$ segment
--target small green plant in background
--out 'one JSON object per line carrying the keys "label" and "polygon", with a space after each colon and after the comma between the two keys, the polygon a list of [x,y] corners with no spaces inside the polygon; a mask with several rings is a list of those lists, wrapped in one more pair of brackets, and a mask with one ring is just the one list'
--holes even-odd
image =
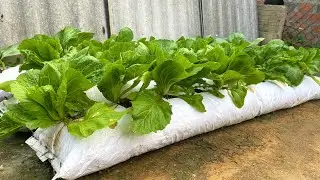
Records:
{"label": "small green plant in background", "polygon": [[11,45],[13,46],[3,47],[5,48],[0,48],[0,73],[8,67],[16,66],[17,65],[22,63],[21,58],[19,57],[21,54],[16,45]]}

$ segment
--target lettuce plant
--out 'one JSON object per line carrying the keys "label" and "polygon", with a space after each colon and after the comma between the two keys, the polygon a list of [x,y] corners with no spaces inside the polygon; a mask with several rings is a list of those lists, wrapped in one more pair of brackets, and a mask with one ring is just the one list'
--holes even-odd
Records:
{"label": "lettuce plant", "polygon": [[[232,34],[225,39],[209,37],[186,38],[182,37],[177,40],[158,39],[153,37],[134,40],[133,32],[128,28],[121,29],[118,35],[113,35],[105,41],[98,41],[93,39],[93,34],[89,32],[82,32],[76,28],[67,27],[53,36],[37,35],[30,39],[23,40],[18,47],[23,56],[23,63],[19,69],[27,71],[20,75],[16,80],[0,84],[0,88],[11,92],[19,103],[8,106],[8,110],[0,119],[0,138],[9,135],[24,127],[32,129],[49,127],[59,123],[64,123],[71,134],[80,137],[88,137],[98,129],[107,128],[115,128],[122,117],[128,115],[131,119],[129,126],[134,133],[143,134],[154,132],[164,129],[171,121],[172,109],[167,100],[178,97],[200,112],[211,111],[204,106],[202,94],[209,93],[220,98],[224,97],[220,90],[227,90],[235,106],[241,108],[245,103],[248,86],[268,80],[277,80],[294,87],[301,83],[305,75],[312,77],[316,82],[320,84],[315,76],[320,70],[320,50],[316,48],[297,48],[286,45],[282,40],[274,40],[264,45],[259,44],[265,39],[259,38],[253,41],[247,41],[243,35],[238,33]],[[84,92],[96,86],[109,103],[95,102],[89,99]],[[120,112],[115,109],[119,105],[127,108]],[[1,57],[7,55],[1,51]]]}

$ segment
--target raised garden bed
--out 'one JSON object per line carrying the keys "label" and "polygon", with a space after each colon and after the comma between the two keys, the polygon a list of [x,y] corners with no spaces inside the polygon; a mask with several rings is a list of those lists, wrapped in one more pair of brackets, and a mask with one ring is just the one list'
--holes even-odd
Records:
{"label": "raised garden bed", "polygon": [[249,43],[241,34],[232,34],[227,39],[205,38],[181,38],[176,41],[151,38],[134,41],[132,31],[126,28],[104,42],[92,40],[93,34],[68,27],[53,36],[38,35],[33,38],[22,41],[18,48],[24,57],[24,63],[20,66],[20,70],[26,70],[16,80],[0,84],[2,89],[11,92],[18,103],[9,105],[0,120],[0,136],[5,137],[26,127],[32,129],[39,128],[27,142],[34,149],[41,160],[49,159],[57,173],[54,178],[61,178],[73,179],[108,167],[145,152],[162,147],[189,137],[243,121],[278,109],[289,108],[312,99],[319,99],[320,93],[319,79],[314,75],[320,71],[320,49],[296,49],[279,40],[274,40],[260,47],[261,38]]}

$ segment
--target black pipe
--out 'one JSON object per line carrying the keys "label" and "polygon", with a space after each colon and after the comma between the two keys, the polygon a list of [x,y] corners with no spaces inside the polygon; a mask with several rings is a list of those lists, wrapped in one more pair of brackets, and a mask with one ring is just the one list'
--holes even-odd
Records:
{"label": "black pipe", "polygon": [[275,5],[284,5],[284,1],[282,0],[265,0],[264,3],[264,4]]}
{"label": "black pipe", "polygon": [[[110,18],[109,9],[108,0],[104,0],[105,15],[106,17],[106,29],[107,33],[106,31],[108,38],[112,35],[111,34],[110,22]],[[103,30],[105,33],[105,30],[103,26]]]}
{"label": "black pipe", "polygon": [[203,15],[203,4],[202,0],[198,0],[199,11],[200,23],[200,31],[201,37],[204,37],[204,30]]}

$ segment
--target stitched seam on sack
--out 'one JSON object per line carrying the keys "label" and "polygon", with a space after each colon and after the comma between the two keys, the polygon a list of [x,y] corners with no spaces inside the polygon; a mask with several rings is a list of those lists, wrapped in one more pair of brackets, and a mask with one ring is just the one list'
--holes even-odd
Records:
{"label": "stitched seam on sack", "polygon": [[[59,162],[60,166],[61,169],[61,162],[59,158],[54,154],[51,152],[47,146],[43,145],[39,139],[33,135],[31,137],[35,139],[39,144],[39,145],[47,150],[44,154],[43,152],[42,155],[47,157],[47,159],[51,161],[51,160],[55,160],[55,159]],[[45,155],[49,153],[54,157],[52,158],[51,158]],[[40,152],[41,151],[35,150],[36,152]]]}

